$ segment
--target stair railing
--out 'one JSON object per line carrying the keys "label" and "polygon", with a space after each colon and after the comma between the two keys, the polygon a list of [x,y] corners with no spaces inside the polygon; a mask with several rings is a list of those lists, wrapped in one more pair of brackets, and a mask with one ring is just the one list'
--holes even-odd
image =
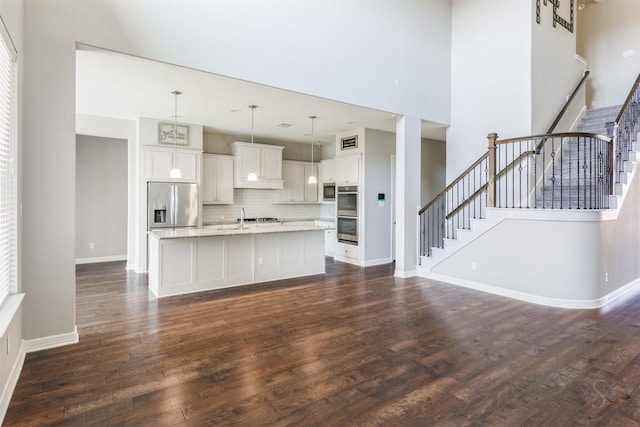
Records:
{"label": "stair railing", "polygon": [[639,74],[620,111],[617,117],[613,123],[608,123],[606,128],[610,129],[609,133],[613,138],[613,144],[615,155],[612,160],[612,172],[618,175],[611,178],[616,182],[620,182],[620,175],[624,170],[624,161],[629,160],[629,153],[631,149],[632,137],[640,131],[640,74]]}
{"label": "stair railing", "polygon": [[[420,256],[431,256],[433,248],[444,248],[444,239],[455,239],[458,229],[469,229],[472,219],[482,219],[486,217],[486,207],[495,205],[494,201],[489,205],[487,188],[489,179],[495,179],[495,176],[490,177],[489,170],[496,170],[489,163],[489,152],[493,149],[489,148],[488,152],[484,154],[467,169],[455,179],[419,211],[419,226]],[[589,71],[585,71],[581,79],[550,127],[547,133],[550,134],[560,122],[570,105],[584,85],[589,75]],[[509,168],[504,168],[506,173]]]}

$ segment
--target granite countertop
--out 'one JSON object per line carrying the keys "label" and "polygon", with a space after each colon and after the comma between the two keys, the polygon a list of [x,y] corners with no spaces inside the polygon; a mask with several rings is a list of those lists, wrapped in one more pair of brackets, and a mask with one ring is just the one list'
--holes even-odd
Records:
{"label": "granite countertop", "polygon": [[[320,218],[288,218],[278,218],[276,222],[258,222],[258,223],[251,221],[252,222],[247,221],[248,224],[252,225],[256,225],[262,226],[271,225],[271,226],[289,222],[295,222],[318,221],[336,223],[336,217]],[[204,224],[203,223],[203,227],[218,226],[223,225],[237,225],[239,224],[238,220],[220,220],[218,221],[214,221]]]}
{"label": "granite countertop", "polygon": [[222,236],[245,235],[250,235],[285,232],[314,231],[323,231],[328,229],[332,229],[332,227],[309,225],[286,225],[282,223],[262,223],[245,225],[242,229],[239,225],[211,225],[200,228],[156,229],[148,232],[149,235],[160,239],[186,238],[199,237]]}

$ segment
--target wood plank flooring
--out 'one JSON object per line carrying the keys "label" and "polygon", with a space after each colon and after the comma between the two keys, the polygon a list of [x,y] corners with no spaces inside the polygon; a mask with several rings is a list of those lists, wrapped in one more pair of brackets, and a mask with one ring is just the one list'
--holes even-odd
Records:
{"label": "wood plank flooring", "polygon": [[361,268],[327,259],[327,275],[155,300],[146,287],[146,276],[124,271],[124,263],[87,264],[77,267],[77,320],[80,344],[28,354],[4,424],[8,426],[70,425],[75,426],[136,425],[153,426],[271,425],[286,426],[455,426],[578,425],[621,426],[640,425],[640,295],[604,310],[564,310],[533,305],[420,278],[396,279],[391,265]]}

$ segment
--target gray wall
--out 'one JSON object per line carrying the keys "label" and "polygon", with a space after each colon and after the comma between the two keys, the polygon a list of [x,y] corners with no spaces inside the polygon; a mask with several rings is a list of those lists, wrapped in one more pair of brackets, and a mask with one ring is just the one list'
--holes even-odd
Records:
{"label": "gray wall", "polygon": [[[77,135],[76,140],[76,261],[81,263],[126,259],[127,249],[127,140]],[[90,249],[90,243],[94,243],[94,248]]]}
{"label": "gray wall", "polygon": [[[364,259],[365,263],[372,261],[391,259],[392,255],[391,236],[391,217],[392,213],[391,186],[391,155],[395,153],[395,134],[371,129],[365,129],[364,149],[365,153],[364,164],[364,175],[365,183],[363,187],[364,195],[364,208],[365,234]],[[378,206],[378,193],[385,193],[384,206]]]}
{"label": "gray wall", "polygon": [[446,144],[442,141],[427,139],[422,139],[421,154],[421,205],[423,206],[430,201],[441,191],[446,187]]}

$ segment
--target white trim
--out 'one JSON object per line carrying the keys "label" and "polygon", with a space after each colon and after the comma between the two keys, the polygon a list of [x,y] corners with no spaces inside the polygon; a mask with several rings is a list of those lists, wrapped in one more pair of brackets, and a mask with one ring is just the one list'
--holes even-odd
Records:
{"label": "white trim", "polygon": [[394,273],[394,276],[402,278],[408,278],[417,276],[417,270],[410,270],[404,271],[396,269]]}
{"label": "white trim", "polygon": [[379,265],[388,264],[392,262],[392,258],[384,258],[380,259],[370,260],[365,260],[361,263],[363,267],[375,266]]}
{"label": "white trim", "polygon": [[24,293],[19,294],[9,294],[0,307],[0,336],[5,336],[6,332],[14,318],[16,313],[20,307],[25,295]]}
{"label": "white trim", "polygon": [[2,424],[6,415],[12,396],[20,376],[24,363],[26,354],[24,341],[22,341],[18,354],[4,388],[0,397],[0,424]]}
{"label": "white trim", "polygon": [[79,336],[77,331],[77,327],[75,327],[73,332],[39,338],[29,340],[25,340],[25,349],[26,353],[29,353],[78,343],[79,341]]}
{"label": "white trim", "polygon": [[575,54],[575,60],[583,64],[585,67],[588,66],[587,60],[580,55],[579,54]]}
{"label": "white trim", "polygon": [[434,273],[425,273],[422,277],[472,289],[540,305],[559,308],[578,309],[591,309],[600,308],[634,291],[640,290],[640,278],[637,279],[617,289],[598,299],[586,300],[571,299],[548,297],[518,291],[453,277]]}
{"label": "white trim", "polygon": [[104,262],[123,261],[127,260],[127,255],[115,255],[113,256],[98,257],[84,258],[78,258],[75,260],[76,265],[83,264],[100,263]]}

